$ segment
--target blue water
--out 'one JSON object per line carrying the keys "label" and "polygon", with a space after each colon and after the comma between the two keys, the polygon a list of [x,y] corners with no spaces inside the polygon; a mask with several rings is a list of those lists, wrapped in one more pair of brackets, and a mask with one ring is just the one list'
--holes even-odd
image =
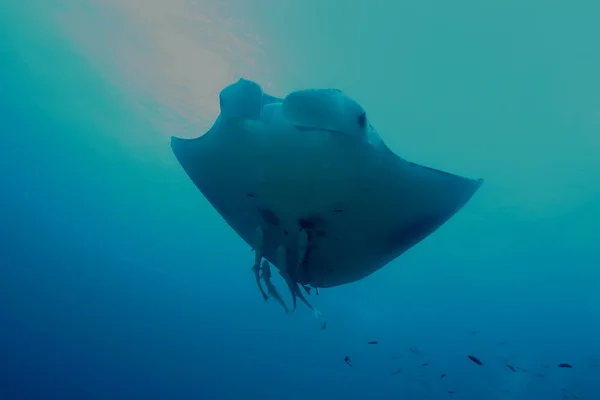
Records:
{"label": "blue water", "polygon": [[[597,237],[600,218],[600,53],[598,47],[600,6],[594,1],[561,2],[525,0],[436,2],[258,1],[177,1],[5,1],[0,4],[0,399],[526,399],[600,399],[600,256]],[[169,149],[169,136],[196,137],[210,127],[218,113],[218,91],[241,76],[258,81],[274,96],[305,87],[340,87],[366,107],[382,138],[395,152],[412,161],[466,176],[484,178],[486,182],[465,208],[438,231],[381,270],[359,282],[322,291],[311,299],[326,316],[327,330],[304,306],[288,317],[273,301],[263,303],[251,275],[252,253],[188,179]],[[466,355],[476,355],[484,365],[473,364]],[[571,363],[572,369],[557,368],[558,363]],[[352,359],[352,369],[343,362],[346,355]],[[506,363],[522,368],[512,373]]]}

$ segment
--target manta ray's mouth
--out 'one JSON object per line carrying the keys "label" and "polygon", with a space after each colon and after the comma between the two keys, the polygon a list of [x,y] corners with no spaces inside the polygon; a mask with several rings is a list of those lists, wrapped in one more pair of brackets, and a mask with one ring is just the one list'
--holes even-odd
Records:
{"label": "manta ray's mouth", "polygon": [[293,125],[294,127],[295,128],[300,131],[319,131],[332,133],[336,133],[340,134],[344,132],[342,132],[337,130],[328,129],[324,128],[313,127],[309,127],[298,125]]}

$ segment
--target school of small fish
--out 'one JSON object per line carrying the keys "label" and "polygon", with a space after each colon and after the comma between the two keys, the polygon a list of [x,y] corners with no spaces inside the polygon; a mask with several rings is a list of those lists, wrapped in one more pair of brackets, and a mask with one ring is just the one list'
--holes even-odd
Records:
{"label": "school of small fish", "polygon": [[[562,400],[581,400],[583,399],[565,388],[561,388],[559,395]],[[502,361],[507,369],[514,373],[528,373],[528,370],[512,364],[509,364],[507,358]],[[484,367],[488,362],[484,363],[480,358],[469,353],[465,358],[479,367]],[[566,369],[573,368],[573,365],[569,363],[557,363],[555,368]],[[353,368],[354,364],[350,356],[346,355],[343,360],[347,366]],[[416,356],[420,357],[422,354],[420,350],[413,346],[408,350]],[[590,359],[589,368],[596,368],[600,367],[598,361],[594,359]],[[439,380],[446,378],[451,379],[451,374],[444,372],[439,375],[436,375]],[[397,368],[390,372],[391,375],[398,375],[402,373],[403,369],[401,368]],[[449,395],[454,395],[459,393],[456,389],[444,390]],[[374,340],[365,342],[369,345],[378,345],[380,341]],[[540,372],[535,373],[536,378],[543,378],[545,375]],[[430,361],[419,364],[423,367],[426,367],[430,365]],[[426,387],[430,386],[428,381],[423,381],[421,386]],[[504,389],[503,394],[510,394],[512,390]],[[396,360],[398,356],[393,356],[391,360]],[[551,365],[544,365],[544,368],[549,368]],[[421,375],[421,378],[426,378],[426,375]],[[506,343],[502,342],[499,344],[503,345]],[[489,364],[493,364],[491,361]]]}

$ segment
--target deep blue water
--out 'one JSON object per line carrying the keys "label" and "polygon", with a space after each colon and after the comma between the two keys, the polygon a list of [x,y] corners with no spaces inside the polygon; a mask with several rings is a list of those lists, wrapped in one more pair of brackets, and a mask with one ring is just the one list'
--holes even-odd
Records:
{"label": "deep blue water", "polygon": [[[494,1],[490,2],[353,2],[223,2],[97,1],[70,2],[1,2],[0,22],[0,399],[447,399],[563,399],[600,399],[600,256],[597,237],[600,220],[600,54],[597,44],[600,10],[595,2]],[[218,113],[218,91],[241,76],[257,80],[276,96],[304,87],[340,87],[364,104],[386,144],[406,159],[486,181],[466,207],[430,237],[381,270],[359,282],[322,291],[311,299],[325,315],[327,329],[303,306],[289,317],[273,302],[262,302],[251,273],[252,253],[188,179],[169,149],[169,136],[196,137],[209,128]],[[481,367],[466,359],[469,353],[484,361]],[[571,363],[572,369],[557,368],[558,363]],[[343,362],[350,355],[353,369]],[[506,363],[523,369],[512,372]]]}

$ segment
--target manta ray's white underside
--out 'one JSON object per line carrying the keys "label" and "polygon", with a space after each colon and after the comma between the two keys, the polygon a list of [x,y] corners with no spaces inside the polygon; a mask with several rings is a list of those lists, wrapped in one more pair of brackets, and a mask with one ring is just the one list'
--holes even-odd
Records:
{"label": "manta ray's white underside", "polygon": [[298,234],[303,229],[308,233],[309,245],[302,269],[288,271],[294,281],[320,288],[341,285],[362,279],[382,267],[432,233],[464,206],[481,185],[482,180],[473,180],[412,163],[399,157],[386,147],[372,128],[367,139],[361,140],[339,132],[314,129],[300,129],[287,120],[281,112],[281,100],[263,94],[261,115],[254,118],[230,118],[222,114],[207,133],[196,139],[171,138],[172,150],[189,177],[229,225],[252,247],[257,226],[264,231],[263,256],[278,268],[276,252],[280,244],[285,247],[289,265],[296,265],[298,254]]}

